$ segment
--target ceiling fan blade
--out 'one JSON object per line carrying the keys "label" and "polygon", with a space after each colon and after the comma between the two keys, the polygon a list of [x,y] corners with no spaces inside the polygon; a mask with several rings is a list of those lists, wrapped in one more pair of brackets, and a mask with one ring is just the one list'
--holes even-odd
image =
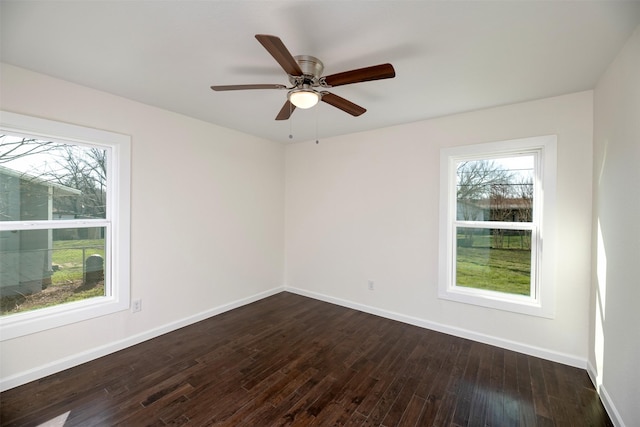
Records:
{"label": "ceiling fan blade", "polygon": [[246,84],[244,85],[227,85],[211,86],[211,89],[215,91],[224,91],[239,90],[262,89],[286,89],[286,85],[274,84]]}
{"label": "ceiling fan blade", "polygon": [[295,109],[296,107],[288,100],[287,100],[281,109],[276,118],[276,120],[285,120],[289,119],[292,113]]}
{"label": "ceiling fan blade", "polygon": [[328,86],[332,87],[349,84],[369,81],[383,79],[391,78],[395,77],[395,71],[392,65],[388,63],[367,67],[339,73],[324,77],[324,80]]}
{"label": "ceiling fan blade", "polygon": [[322,96],[321,100],[354,116],[359,116],[365,112],[366,112],[366,109],[351,102],[341,97],[331,93],[327,92],[322,92]]}
{"label": "ceiling fan blade", "polygon": [[270,35],[257,34],[255,37],[274,58],[284,70],[288,74],[294,76],[302,76],[303,73],[299,65],[288,50],[280,38]]}

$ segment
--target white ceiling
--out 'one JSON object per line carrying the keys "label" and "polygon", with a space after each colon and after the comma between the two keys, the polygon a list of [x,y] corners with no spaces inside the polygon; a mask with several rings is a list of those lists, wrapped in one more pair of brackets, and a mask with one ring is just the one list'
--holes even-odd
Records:
{"label": "white ceiling", "polygon": [[[489,107],[559,95],[593,88],[597,80],[640,22],[640,2],[616,1],[170,1],[1,1],[1,61],[276,141],[292,142],[349,133]],[[285,73],[253,36],[260,33],[279,36],[293,55],[305,54],[319,57],[325,64],[325,75],[387,62],[394,64],[397,78],[336,87],[330,91],[368,109],[360,118],[351,116],[324,103],[310,110],[296,110],[289,122],[273,120],[286,100],[286,91],[273,90],[212,92],[210,85],[268,83],[289,85]]]}

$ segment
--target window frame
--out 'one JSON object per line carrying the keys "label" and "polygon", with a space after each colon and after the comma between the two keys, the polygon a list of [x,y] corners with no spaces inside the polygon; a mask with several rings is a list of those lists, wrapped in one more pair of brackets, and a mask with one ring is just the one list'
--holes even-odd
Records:
{"label": "window frame", "polygon": [[[555,239],[556,231],[555,204],[557,172],[557,135],[552,135],[541,136],[445,148],[440,151],[440,190],[439,267],[438,297],[442,299],[496,309],[536,316],[551,318],[555,317]],[[505,157],[535,154],[534,169],[534,201],[532,222],[469,221],[457,220],[457,163],[464,160],[491,160]],[[504,293],[496,291],[459,286],[455,284],[456,270],[457,228],[462,225],[466,227],[489,228],[528,229],[532,231],[531,244],[531,291],[529,296]]]}
{"label": "window frame", "polygon": [[0,342],[22,336],[102,316],[129,309],[130,301],[130,201],[131,137],[122,134],[4,111],[0,111],[0,131],[13,135],[34,137],[38,139],[91,147],[96,147],[109,150],[107,166],[107,207],[105,219],[14,221],[0,222],[0,230],[26,230],[70,228],[105,227],[105,296],[61,304],[54,306],[0,317]]}

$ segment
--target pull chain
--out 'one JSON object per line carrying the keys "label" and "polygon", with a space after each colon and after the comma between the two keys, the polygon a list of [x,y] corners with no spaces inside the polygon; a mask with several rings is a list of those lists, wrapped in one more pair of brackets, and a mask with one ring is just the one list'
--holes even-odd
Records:
{"label": "pull chain", "polygon": [[289,111],[290,109],[289,122],[290,128],[289,139],[293,139],[292,130],[292,105],[289,101]]}
{"label": "pull chain", "polygon": [[316,107],[316,112],[315,116],[316,120],[316,125],[315,129],[316,137],[316,144],[320,143],[319,142],[318,135],[318,119],[319,115],[318,111],[319,109],[317,105]]}

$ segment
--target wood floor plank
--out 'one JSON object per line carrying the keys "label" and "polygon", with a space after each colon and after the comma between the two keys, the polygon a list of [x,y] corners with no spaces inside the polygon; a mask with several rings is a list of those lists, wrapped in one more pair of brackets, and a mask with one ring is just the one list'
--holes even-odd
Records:
{"label": "wood floor plank", "polygon": [[477,384],[477,380],[480,364],[480,355],[478,351],[473,351],[482,346],[478,343],[473,343],[471,347],[469,356],[461,378],[455,391],[457,397],[456,406],[453,418],[453,423],[457,425],[465,425],[470,418],[471,404],[473,393]]}
{"label": "wood floor plank", "polygon": [[431,425],[436,426],[448,426],[452,424],[452,420],[456,405],[457,397],[454,393],[449,392],[444,395],[439,406],[435,419]]}
{"label": "wood floor plank", "polygon": [[419,425],[437,425],[443,418],[451,416],[455,407],[455,401],[452,401],[453,408],[442,407],[444,399],[448,394],[449,381],[455,362],[460,354],[462,341],[455,339],[447,343],[443,343],[442,349],[448,353],[448,357],[445,358],[437,371],[425,400],[425,407],[419,421]]}
{"label": "wood floor plank", "polygon": [[586,384],[581,387],[579,392],[580,404],[580,413],[585,417],[585,425],[599,425],[604,419],[605,423],[604,426],[614,426],[607,417],[602,406],[597,404],[599,397],[594,389]]}
{"label": "wood floor plank", "polygon": [[344,389],[339,397],[336,401],[343,407],[356,409],[362,401],[365,396],[377,381],[378,380],[371,376],[375,366],[372,361],[365,361],[367,363],[359,364],[357,369],[351,364],[351,368],[356,372],[352,379],[346,384]]}
{"label": "wood floor plank", "polygon": [[490,346],[482,344],[477,344],[478,348],[479,363],[478,370],[477,380],[471,396],[471,402],[469,411],[468,424],[470,427],[477,426],[485,426],[489,404],[491,400],[491,390],[490,386],[491,374],[492,352]]}
{"label": "wood floor plank", "polygon": [[395,401],[396,397],[409,378],[402,376],[396,376],[382,395],[373,408],[368,418],[372,421],[374,425],[380,425]]}
{"label": "wood floor plank", "polygon": [[417,387],[416,386],[415,394],[420,397],[424,398],[426,403],[428,397],[435,386],[435,379],[440,371],[445,361],[450,359],[446,341],[447,337],[445,334],[435,333],[433,338],[427,347],[429,360],[427,368]]}
{"label": "wood floor plank", "polygon": [[354,412],[347,422],[343,425],[346,427],[361,427],[366,423],[367,417],[363,415],[358,412]]}
{"label": "wood floor plank", "polygon": [[315,369],[309,369],[297,377],[282,390],[277,392],[275,399],[272,396],[272,402],[268,402],[244,420],[245,425],[257,426],[275,424],[277,420],[282,420],[290,409],[313,389],[317,386],[320,381],[322,376],[320,372]]}
{"label": "wood floor plank", "polygon": [[[402,376],[406,377],[406,383],[396,398],[383,420],[382,424],[386,426],[394,426],[399,424],[412,401],[415,395],[416,390],[428,367],[428,359],[425,354],[427,350],[424,343],[418,343],[413,352],[408,356],[406,368]],[[424,398],[419,398],[422,402],[420,409],[424,406]]]}
{"label": "wood floor plank", "polygon": [[529,366],[529,356],[522,354],[516,354],[516,362],[518,390],[518,395],[520,411],[520,425],[525,426],[536,426],[536,417],[533,396],[531,374]]}
{"label": "wood floor plank", "polygon": [[519,396],[517,376],[517,353],[510,351],[504,351],[504,387],[503,391],[504,407],[504,420],[509,425],[518,425],[520,421],[520,414],[521,410]]}
{"label": "wood floor plank", "polygon": [[325,389],[329,388],[335,381],[335,379],[327,376],[323,378],[312,388],[305,394],[301,396],[293,406],[287,409],[286,413],[285,413],[275,421],[275,425],[305,425],[310,424],[313,419],[313,415],[307,410]]}
{"label": "wood floor plank", "polygon": [[65,371],[0,393],[0,426],[36,426],[57,423],[66,427],[95,425],[118,426],[306,426],[344,425],[353,426],[511,426],[519,425],[556,426],[613,426],[585,371],[510,351],[428,330],[293,294],[283,292]]}
{"label": "wood floor plank", "polygon": [[280,403],[295,393],[299,392],[301,388],[313,378],[320,373],[317,369],[310,367],[301,372],[293,371],[289,375],[289,379],[288,383],[275,393],[270,396],[269,397],[266,403],[276,408]]}
{"label": "wood floor plank", "polygon": [[530,371],[531,377],[532,395],[534,404],[534,408],[536,416],[551,419],[551,413],[549,407],[549,403],[540,360],[532,357],[530,360]]}
{"label": "wood floor plank", "polygon": [[505,350],[497,348],[492,348],[492,359],[490,371],[490,382],[489,388],[490,398],[487,409],[486,426],[498,426],[505,425],[504,406],[505,397],[504,388],[504,356]]}
{"label": "wood floor plank", "polygon": [[403,413],[401,418],[397,424],[392,424],[390,425],[407,426],[414,426],[419,425],[418,422],[423,409],[425,405],[425,399],[413,394]]}

